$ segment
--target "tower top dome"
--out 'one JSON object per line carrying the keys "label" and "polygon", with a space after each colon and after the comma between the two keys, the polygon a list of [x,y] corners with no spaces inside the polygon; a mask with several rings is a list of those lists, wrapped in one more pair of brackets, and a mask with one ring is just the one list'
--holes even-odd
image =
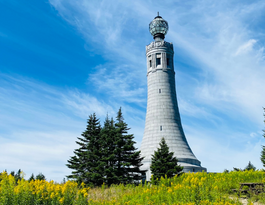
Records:
{"label": "tower top dome", "polygon": [[165,20],[160,16],[159,15],[159,11],[158,14],[153,20],[153,21],[150,22],[149,26],[149,30],[151,34],[154,38],[155,40],[158,36],[158,38],[163,39],[164,39],[166,34],[167,34],[168,28],[169,28],[168,25],[167,21]]}

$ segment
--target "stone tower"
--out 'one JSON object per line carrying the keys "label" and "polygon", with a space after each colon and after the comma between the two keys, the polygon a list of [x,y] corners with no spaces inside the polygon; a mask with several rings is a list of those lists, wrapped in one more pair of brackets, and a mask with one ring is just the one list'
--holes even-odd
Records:
{"label": "stone tower", "polygon": [[177,102],[175,82],[175,76],[173,60],[174,53],[173,48],[173,44],[163,41],[168,30],[168,23],[158,14],[149,25],[149,30],[155,40],[146,46],[147,70],[148,92],[147,110],[146,115],[145,130],[140,150],[143,157],[144,157],[142,169],[148,170],[146,174],[146,179],[149,180],[151,176],[150,168],[151,160],[151,156],[157,149],[163,136],[168,144],[170,151],[174,152],[174,156],[178,159],[180,165],[184,167],[184,172],[198,172],[207,169],[202,167],[200,161],[196,158],[187,142],[182,126]]}

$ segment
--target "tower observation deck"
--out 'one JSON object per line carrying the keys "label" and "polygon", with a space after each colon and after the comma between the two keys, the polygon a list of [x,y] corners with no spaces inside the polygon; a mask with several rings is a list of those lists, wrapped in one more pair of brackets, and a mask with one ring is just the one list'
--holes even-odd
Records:
{"label": "tower observation deck", "polygon": [[201,163],[194,155],[188,143],[183,130],[181,122],[177,100],[175,81],[175,76],[173,60],[174,55],[173,44],[163,41],[168,30],[168,23],[158,14],[149,25],[149,30],[155,40],[146,46],[147,70],[148,97],[145,127],[144,134],[140,150],[141,150],[141,155],[144,157],[142,169],[147,170],[146,179],[150,180],[151,175],[150,168],[152,156],[159,146],[160,141],[164,137],[171,152],[174,152],[174,156],[178,159],[180,165],[184,167],[183,172],[199,172],[203,170],[206,171],[206,168],[201,167]]}

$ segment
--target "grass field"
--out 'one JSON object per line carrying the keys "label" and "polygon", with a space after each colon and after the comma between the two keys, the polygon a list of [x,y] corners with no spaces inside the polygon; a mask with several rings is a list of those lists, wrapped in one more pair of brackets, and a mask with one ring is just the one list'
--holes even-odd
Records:
{"label": "grass field", "polygon": [[[148,183],[141,185],[114,185],[110,187],[103,186],[99,188],[94,188],[86,187],[83,183],[79,186],[76,182],[68,181],[63,184],[59,184],[52,181],[48,182],[44,180],[27,181],[23,179],[16,182],[14,177],[5,172],[1,173],[0,180],[0,205],[74,205],[97,204],[155,204],[159,205],[164,204],[195,204],[221,204],[225,205],[236,204],[241,204],[237,195],[231,189],[239,189],[240,183],[245,182],[265,182],[265,171],[238,171],[240,172],[220,173],[187,173],[180,176],[168,179],[163,177],[159,184],[155,185]],[[257,195],[251,194],[246,196],[249,200],[249,204],[255,201],[259,201],[261,203],[265,203],[265,193]]]}

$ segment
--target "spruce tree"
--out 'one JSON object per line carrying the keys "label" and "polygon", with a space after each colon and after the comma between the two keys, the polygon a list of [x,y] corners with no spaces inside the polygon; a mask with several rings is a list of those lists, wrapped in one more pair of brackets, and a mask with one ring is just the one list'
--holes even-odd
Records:
{"label": "spruce tree", "polygon": [[251,170],[255,171],[256,169],[256,167],[249,161],[248,165],[245,167],[244,171],[248,171]]}
{"label": "spruce tree", "polygon": [[20,168],[14,176],[16,181],[17,183],[17,181],[22,179],[22,172]]}
{"label": "spruce tree", "polygon": [[114,151],[116,164],[114,165],[115,177],[118,180],[114,183],[121,183],[125,184],[128,183],[132,183],[134,182],[142,179],[142,174],[146,172],[144,170],[140,170],[140,166],[142,166],[142,163],[143,157],[140,156],[140,151],[137,151],[137,150],[134,145],[135,145],[135,141],[133,141],[134,136],[132,135],[134,134],[128,134],[128,130],[130,130],[124,120],[122,113],[121,108],[120,108],[117,114],[115,126],[115,149]]}
{"label": "spruce tree", "polygon": [[[264,169],[265,167],[265,146],[262,146],[261,158],[260,158],[262,162]],[[265,137],[265,130],[263,130],[264,134],[263,133],[263,137]],[[263,108],[264,110],[264,118],[265,116],[265,108]],[[265,119],[264,122],[265,124]]]}
{"label": "spruce tree", "polygon": [[36,180],[46,180],[45,175],[41,173],[40,172],[37,176],[36,174]]}
{"label": "spruce tree", "polygon": [[70,158],[67,165],[69,168],[74,170],[71,175],[67,176],[68,178],[73,179],[80,183],[83,182],[90,185],[99,186],[103,184],[104,180],[104,168],[105,166],[104,161],[101,160],[102,154],[102,150],[101,146],[102,142],[100,132],[101,132],[101,128],[99,120],[94,112],[94,114],[90,115],[88,120],[86,129],[81,135],[76,142],[79,146],[79,148],[74,150],[75,155]]}
{"label": "spruce tree", "polygon": [[28,180],[29,181],[33,181],[31,180],[35,181],[35,178],[33,172],[32,174]]}
{"label": "spruce tree", "polygon": [[103,153],[102,159],[105,163],[104,174],[104,181],[106,185],[109,185],[114,184],[117,182],[118,178],[115,173],[116,156],[115,152],[116,146],[116,130],[114,124],[115,124],[113,118],[109,119],[107,115],[105,120],[104,125],[101,131],[101,136],[103,144],[102,145],[102,155]]}
{"label": "spruce tree", "polygon": [[160,180],[161,177],[163,177],[167,176],[168,178],[172,177],[183,170],[183,167],[182,167],[178,165],[178,161],[176,157],[173,157],[174,153],[173,152],[169,152],[169,148],[164,138],[162,138],[162,139],[159,145],[161,146],[154,152],[154,155],[152,155],[152,156],[150,169],[153,176],[153,179],[156,180],[156,179]]}

